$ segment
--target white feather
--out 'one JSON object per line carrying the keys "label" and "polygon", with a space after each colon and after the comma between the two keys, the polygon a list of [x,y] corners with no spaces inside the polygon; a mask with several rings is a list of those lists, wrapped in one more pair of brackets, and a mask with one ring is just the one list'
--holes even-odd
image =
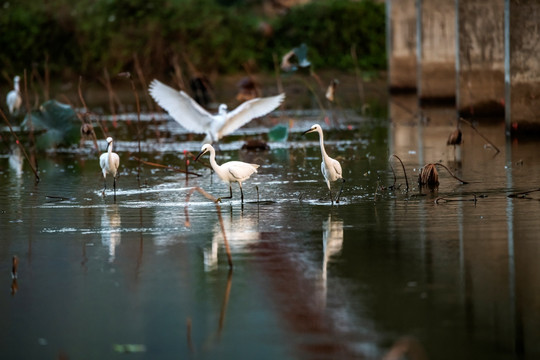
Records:
{"label": "white feather", "polygon": [[188,130],[198,133],[206,133],[205,142],[215,142],[225,136],[230,134],[250,121],[255,118],[263,116],[276,109],[283,101],[285,97],[284,93],[276,96],[252,99],[243,103],[231,112],[227,113],[224,106],[220,106],[220,113],[213,115],[203,108],[183,91],[178,91],[154,79],[151,83],[149,89],[150,94],[159,105],[168,112],[174,120]]}

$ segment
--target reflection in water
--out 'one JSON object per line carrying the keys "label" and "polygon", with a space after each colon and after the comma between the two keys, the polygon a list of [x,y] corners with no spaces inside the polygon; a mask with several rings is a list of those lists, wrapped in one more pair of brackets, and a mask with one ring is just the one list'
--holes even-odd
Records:
{"label": "reflection in water", "polygon": [[119,213],[118,204],[113,204],[107,207],[104,207],[102,217],[101,215],[102,239],[102,244],[109,247],[109,262],[113,262],[115,258],[115,248],[120,244],[121,238],[120,225],[121,227],[121,218]]}
{"label": "reflection in water", "polygon": [[17,178],[20,178],[22,174],[23,164],[23,156],[21,150],[18,146],[14,146],[11,151],[11,152],[9,156],[9,165],[10,167],[14,172]]}
{"label": "reflection in water", "polygon": [[327,220],[323,221],[323,255],[324,253],[322,270],[323,292],[322,296],[324,305],[326,303],[327,291],[327,267],[331,257],[340,253],[343,245],[343,221],[339,220],[333,220],[330,212]]}
{"label": "reflection in water", "polygon": [[[245,217],[242,215],[234,217],[231,210],[230,217],[222,216],[224,229],[232,252],[242,252],[242,248],[253,243],[259,239],[260,235],[258,228],[258,219],[249,217]],[[218,221],[214,226],[213,231],[213,235],[211,244],[203,249],[205,271],[211,271],[217,269],[218,263],[218,251],[220,244],[224,244],[224,239],[220,224]]]}

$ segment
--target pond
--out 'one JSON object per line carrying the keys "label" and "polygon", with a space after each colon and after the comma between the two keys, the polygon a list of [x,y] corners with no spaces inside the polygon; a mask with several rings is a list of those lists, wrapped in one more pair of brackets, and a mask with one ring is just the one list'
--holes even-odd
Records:
{"label": "pond", "polygon": [[[203,136],[190,136],[170,119],[146,121],[140,155],[132,129],[137,123],[121,120],[109,129],[121,161],[115,199],[110,178],[104,195],[98,155],[89,141],[81,151],[67,149],[38,155],[40,182],[36,184],[31,169],[16,151],[0,157],[0,272],[4,291],[0,293],[2,357],[13,359],[176,359],[180,358],[225,359],[326,359],[335,358],[398,359],[404,354],[417,359],[530,359],[540,356],[540,261],[539,194],[509,195],[537,189],[540,172],[539,143],[506,139],[502,121],[480,121],[475,129],[462,123],[463,143],[457,150],[445,143],[457,122],[452,108],[438,107],[423,109],[424,119],[410,115],[417,111],[415,97],[393,97],[388,105],[389,120],[337,113],[338,122],[326,121],[320,113],[302,116],[284,114],[272,121],[291,125],[287,142],[269,142],[269,151],[240,151],[246,137],[266,137],[268,126],[259,120],[222,141],[217,151],[217,161],[239,160],[260,164],[259,171],[243,184],[245,201],[241,204],[237,185],[233,183],[233,198],[217,205],[192,188],[199,187],[215,197],[228,195],[227,186],[203,164],[193,162]],[[323,125],[327,152],[342,163],[345,180],[341,203],[332,205],[320,171],[321,158],[317,134],[300,135],[314,123]],[[439,166],[439,188],[418,188],[417,179],[421,167],[428,163],[442,163],[467,184],[462,184]],[[148,164],[157,163],[183,169],[188,157],[193,176]],[[18,262],[16,277],[11,276],[14,255]],[[105,150],[105,139],[98,139],[101,152]],[[396,156],[404,162],[407,180]],[[225,244],[230,247],[231,269]],[[136,156],[147,162],[139,165]]]}

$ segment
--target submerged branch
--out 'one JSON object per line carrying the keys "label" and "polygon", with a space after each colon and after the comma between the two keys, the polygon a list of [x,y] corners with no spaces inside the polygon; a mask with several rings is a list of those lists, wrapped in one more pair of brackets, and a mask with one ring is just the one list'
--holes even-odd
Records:
{"label": "submerged branch", "polygon": [[535,192],[539,192],[540,190],[540,188],[532,190],[531,190],[515,193],[508,195],[509,198],[521,198],[523,199],[528,197],[525,197],[531,193]]}
{"label": "submerged branch", "polygon": [[[392,154],[389,159],[389,160],[393,157],[394,157],[399,160],[399,161],[401,164],[403,172],[405,177],[406,185],[406,189],[407,193],[409,190],[409,186],[407,174],[403,163],[402,161],[397,155],[393,154]],[[396,180],[396,176],[393,168],[391,164],[390,162],[390,164],[394,177],[394,183],[391,187],[395,187]]]}
{"label": "submerged branch", "polygon": [[434,163],[433,165],[441,166],[446,169],[451,176],[463,184],[468,184],[468,182],[461,179],[456,176],[444,165],[440,163]]}
{"label": "submerged branch", "polygon": [[473,201],[476,205],[477,199],[477,198],[476,194],[473,194],[473,198],[472,199],[468,198],[460,198],[452,199],[441,197],[436,198],[434,202],[437,204],[441,203],[463,201]]}
{"label": "submerged branch", "polygon": [[468,125],[479,135],[486,141],[495,149],[497,154],[500,152],[500,151],[497,146],[493,144],[490,140],[481,133],[479,131],[471,122],[461,117],[458,119]]}
{"label": "submerged branch", "polygon": [[133,156],[134,159],[143,164],[156,167],[165,168],[172,171],[182,173],[184,173],[188,175],[194,175],[199,177],[202,176],[201,174],[190,172],[186,170],[175,168],[171,166],[145,161],[136,156]]}

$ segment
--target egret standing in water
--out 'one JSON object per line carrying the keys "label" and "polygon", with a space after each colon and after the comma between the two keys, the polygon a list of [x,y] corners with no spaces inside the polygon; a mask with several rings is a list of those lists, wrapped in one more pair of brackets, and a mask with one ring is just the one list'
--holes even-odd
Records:
{"label": "egret standing in water", "polygon": [[116,181],[117,173],[120,161],[118,154],[117,154],[112,151],[113,145],[113,140],[111,136],[106,139],[107,143],[107,152],[102,154],[100,157],[100,167],[101,167],[104,179],[104,185],[103,194],[105,193],[106,185],[106,175],[110,173],[113,177],[113,182],[114,196],[116,196]]}
{"label": "egret standing in water", "polygon": [[14,81],[14,89],[9,92],[8,93],[6,97],[6,102],[8,106],[9,111],[12,115],[18,112],[22,104],[22,99],[19,84],[20,80],[20,76],[15,76]]}
{"label": "egret standing in water", "polygon": [[284,93],[275,96],[262,98],[257,98],[244,102],[231,112],[227,112],[227,105],[223,104],[220,105],[218,114],[212,115],[187,94],[183,91],[178,91],[154,79],[151,83],[149,87],[150,94],[159,105],[168,112],[171,117],[178,123],[188,130],[198,133],[207,133],[203,143],[212,143],[216,142],[223,137],[233,132],[255,118],[263,116],[269,113],[278,107],[283,101],[285,97]]}
{"label": "egret standing in water", "polygon": [[309,130],[305,131],[302,135],[313,132],[318,132],[319,136],[320,147],[322,156],[321,170],[327,184],[329,190],[332,203],[334,202],[331,190],[331,183],[341,178],[342,182],[339,192],[337,196],[336,203],[339,203],[340,196],[343,188],[343,184],[345,181],[342,176],[342,169],[340,163],[336,160],[327,155],[324,145],[323,132],[321,126],[315,123]]}
{"label": "egret standing in water", "polygon": [[198,155],[195,160],[196,162],[205,152],[210,152],[210,163],[213,170],[217,173],[221,180],[222,180],[229,185],[230,195],[229,197],[221,197],[217,199],[218,203],[222,199],[232,199],[232,187],[231,183],[236,182],[238,183],[241,193],[241,198],[242,204],[244,199],[242,187],[242,182],[248,179],[252,174],[257,172],[258,164],[252,164],[239,161],[230,161],[220,165],[217,164],[215,160],[215,150],[211,144],[206,144],[202,146],[201,152]]}

